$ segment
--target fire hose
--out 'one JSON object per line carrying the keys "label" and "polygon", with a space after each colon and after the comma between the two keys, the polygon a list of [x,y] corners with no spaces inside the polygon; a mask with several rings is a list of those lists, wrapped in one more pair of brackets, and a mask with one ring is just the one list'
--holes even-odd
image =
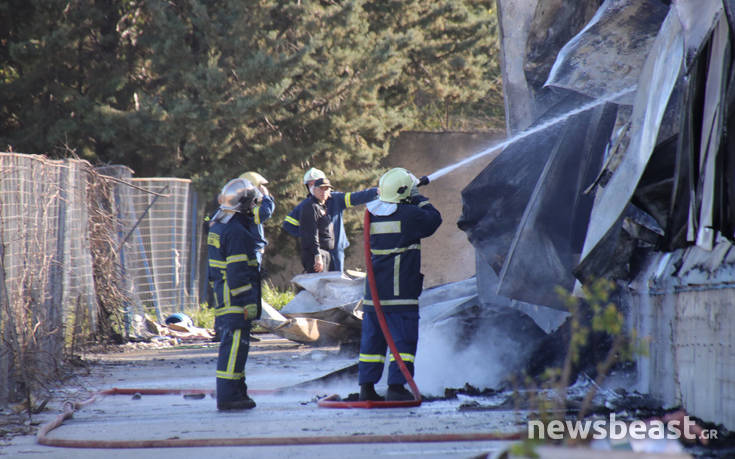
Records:
{"label": "fire hose", "polygon": [[[498,433],[494,432],[482,433],[359,435],[304,436],[233,438],[206,438],[184,439],[179,438],[138,440],[87,440],[52,438],[48,436],[51,431],[62,425],[64,421],[71,418],[76,410],[93,403],[101,396],[114,395],[164,395],[177,394],[201,397],[214,394],[214,390],[206,389],[114,388],[96,394],[87,400],[80,402],[66,402],[63,407],[63,412],[50,422],[42,426],[37,433],[37,441],[40,445],[74,448],[101,448],[118,449],[141,448],[186,447],[242,446],[272,446],[338,444],[400,443],[456,442],[473,441],[500,441],[519,440],[523,433]],[[369,234],[370,216],[367,210],[365,216],[365,251],[368,281],[380,325],[388,345],[415,398],[410,401],[367,401],[349,402],[336,400],[336,396],[325,397],[318,402],[319,407],[344,408],[408,407],[421,405],[421,393],[397,350],[379,303],[370,254]],[[273,390],[256,390],[249,391],[254,394],[273,393]],[[419,187],[428,183],[427,177],[422,177]]]}
{"label": "fire hose", "polygon": [[[504,441],[517,440],[522,437],[522,433],[492,433],[420,434],[359,435],[256,437],[204,438],[183,439],[179,438],[132,440],[101,440],[50,438],[49,433],[63,424],[65,420],[72,418],[76,410],[92,404],[102,396],[115,395],[166,395],[175,394],[199,396],[214,395],[214,390],[204,389],[116,388],[99,392],[83,402],[66,402],[63,407],[63,412],[54,419],[40,428],[37,434],[37,443],[47,446],[77,448],[121,449],[142,448],[191,447],[239,446],[277,446],[300,445],[339,444],[398,443],[460,442],[469,441]],[[254,394],[274,393],[274,390],[250,390]]]}
{"label": "fire hose", "polygon": [[[205,438],[183,439],[179,438],[136,440],[93,440],[49,438],[48,433],[62,425],[65,420],[71,418],[76,410],[93,403],[101,396],[135,394],[148,395],[189,394],[196,395],[214,392],[210,390],[184,389],[142,389],[130,388],[124,389],[114,388],[100,392],[83,402],[68,402],[64,404],[63,412],[52,421],[42,426],[37,433],[37,442],[42,445],[49,446],[75,448],[129,449],[134,448],[197,447],[232,446],[277,446],[300,445],[339,444],[397,443],[455,442],[464,441],[499,441],[518,440],[521,435],[517,433],[504,434],[500,433],[430,434],[354,435],[304,436],[233,438]],[[252,391],[252,393],[262,393],[274,391]]]}

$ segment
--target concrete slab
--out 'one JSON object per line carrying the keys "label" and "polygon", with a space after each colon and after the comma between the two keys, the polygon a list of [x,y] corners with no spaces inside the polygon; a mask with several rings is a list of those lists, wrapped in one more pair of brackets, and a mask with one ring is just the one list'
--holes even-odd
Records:
{"label": "concrete slab", "polygon": [[[73,417],[48,434],[48,438],[82,440],[111,441],[222,438],[343,436],[358,438],[365,435],[442,434],[502,432],[507,433],[525,430],[525,420],[516,412],[475,412],[458,410],[463,399],[424,402],[420,407],[400,409],[331,409],[318,407],[316,401],[319,396],[336,393],[344,397],[358,389],[355,375],[310,389],[272,391],[316,378],[354,363],[357,357],[341,354],[337,347],[316,348],[297,344],[267,334],[260,342],[253,343],[246,368],[248,382],[258,406],[251,411],[221,413],[216,410],[215,401],[210,395],[198,400],[186,399],[180,395],[107,396],[76,411]],[[495,455],[510,443],[502,441],[261,446],[124,449],[93,449],[50,447],[37,444],[34,436],[17,436],[0,448],[0,456],[32,458],[143,457],[205,457],[212,458],[241,457],[368,457],[397,455],[403,457],[471,457],[479,455]],[[92,363],[89,375],[77,378],[69,385],[59,390],[59,399],[51,402],[47,411],[35,419],[45,425],[61,412],[63,397],[76,401],[86,400],[93,393],[114,388],[194,388],[213,390],[217,343],[208,343],[203,345],[161,349],[132,349],[124,353],[90,354],[85,358]],[[385,391],[385,386],[378,385],[378,392]]]}

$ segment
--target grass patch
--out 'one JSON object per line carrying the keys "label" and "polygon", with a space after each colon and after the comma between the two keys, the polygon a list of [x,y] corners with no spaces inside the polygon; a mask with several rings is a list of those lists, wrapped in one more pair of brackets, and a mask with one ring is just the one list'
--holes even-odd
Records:
{"label": "grass patch", "polygon": [[204,303],[200,303],[198,308],[193,317],[194,325],[199,328],[214,329],[214,308],[209,307],[209,306],[205,301]]}
{"label": "grass patch", "polygon": [[295,297],[295,293],[292,289],[282,290],[278,290],[271,282],[265,281],[262,285],[262,292],[263,300],[265,301],[277,310],[280,310]]}

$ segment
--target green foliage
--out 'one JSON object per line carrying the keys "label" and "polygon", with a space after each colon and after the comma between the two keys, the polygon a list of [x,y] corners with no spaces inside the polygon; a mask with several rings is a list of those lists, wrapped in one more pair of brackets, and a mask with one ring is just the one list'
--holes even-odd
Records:
{"label": "green foliage", "polygon": [[[293,243],[279,228],[284,216],[306,195],[301,180],[305,169],[315,165],[326,172],[340,191],[358,191],[375,184],[383,170],[378,166],[394,137],[402,130],[488,129],[502,125],[503,110],[498,53],[495,1],[447,0],[434,1],[350,0],[327,2],[192,0],[177,2],[130,0],[0,0],[0,146],[18,151],[59,157],[74,154],[95,163],[125,164],[139,176],[173,176],[192,179],[206,202],[231,178],[247,170],[257,170],[268,179],[277,203],[275,216],[265,223],[268,237],[281,254],[293,253]],[[354,233],[360,215],[347,215],[347,230]]]}
{"label": "green foliage", "polygon": [[263,300],[276,309],[280,310],[295,297],[295,293],[292,289],[280,290],[278,289],[269,282],[263,282],[262,291]]}
{"label": "green foliage", "polygon": [[530,458],[535,459],[540,457],[538,453],[536,452],[536,448],[541,442],[537,440],[526,439],[524,440],[513,444],[508,448],[508,452],[514,457],[523,458]]}
{"label": "green foliage", "polygon": [[201,328],[210,329],[214,329],[214,308],[210,308],[207,303],[200,303],[198,308],[194,313],[192,318],[195,326]]}
{"label": "green foliage", "polygon": [[497,52],[497,23],[493,0],[434,1],[349,0],[334,2],[195,0],[176,2],[132,0],[63,1],[59,0],[0,0],[0,144],[22,152],[64,156],[71,151],[94,162],[126,164],[139,176],[175,176],[193,179],[199,191],[212,197],[225,181],[247,170],[257,170],[268,178],[279,205],[269,227],[274,228],[305,193],[299,179],[307,167],[316,166],[328,173],[338,188],[347,191],[364,189],[380,175],[374,168],[387,153],[390,140],[402,130],[484,129],[502,124],[502,100]]}
{"label": "green foliage", "polygon": [[584,417],[597,391],[615,364],[632,360],[637,355],[644,355],[646,351],[646,343],[638,338],[635,332],[627,333],[624,327],[624,317],[610,298],[615,288],[614,281],[599,279],[582,286],[583,301],[560,287],[556,291],[571,314],[570,335],[567,355],[562,368],[551,368],[546,370],[544,378],[557,394],[556,398],[549,400],[540,399],[536,401],[543,420],[550,421],[552,412],[564,412],[566,404],[566,389],[571,383],[572,368],[580,363],[581,354],[587,351],[592,333],[603,333],[610,337],[611,344],[604,359],[597,363],[597,375],[595,383],[585,396],[578,415],[580,418]]}

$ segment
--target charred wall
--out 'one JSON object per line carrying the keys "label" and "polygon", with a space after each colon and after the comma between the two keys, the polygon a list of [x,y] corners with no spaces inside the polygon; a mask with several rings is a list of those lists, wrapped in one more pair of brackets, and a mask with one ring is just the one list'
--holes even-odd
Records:
{"label": "charred wall", "polygon": [[731,254],[735,223],[735,184],[732,173],[735,162],[735,146],[730,128],[735,110],[735,67],[733,63],[735,0],[608,0],[582,3],[498,0],[508,134],[512,136],[568,109],[564,104],[581,105],[597,99],[601,105],[590,109],[570,127],[565,118],[552,129],[511,144],[463,189],[463,211],[459,223],[476,249],[480,294],[490,298],[499,295],[541,305],[560,307],[548,293],[553,283],[567,287],[601,277],[612,279],[626,292],[629,327],[650,337],[650,355],[638,359],[640,386],[669,404],[681,403],[690,413],[733,429],[735,417],[722,407],[732,405],[735,336],[725,324],[733,323],[732,290],[735,285],[735,255]]}

